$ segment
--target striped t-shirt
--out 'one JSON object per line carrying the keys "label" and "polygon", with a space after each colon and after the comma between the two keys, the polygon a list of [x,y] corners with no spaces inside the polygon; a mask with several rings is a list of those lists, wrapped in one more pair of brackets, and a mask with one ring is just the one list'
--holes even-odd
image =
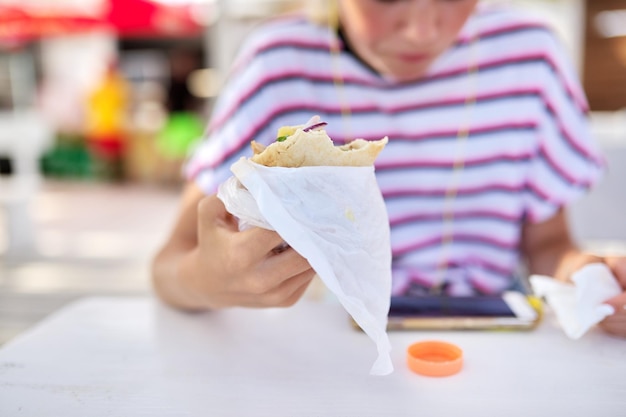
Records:
{"label": "striped t-shirt", "polygon": [[[603,162],[596,144],[592,141],[586,119],[587,101],[572,65],[553,33],[544,25],[514,10],[480,8],[467,22],[454,45],[433,64],[427,75],[418,81],[398,83],[377,75],[345,47],[333,59],[329,51],[333,42],[341,41],[337,34],[299,18],[289,18],[270,22],[250,36],[242,49],[225,88],[216,103],[206,138],[186,166],[187,177],[195,180],[207,194],[230,176],[229,166],[243,156],[250,156],[250,140],[270,144],[280,126],[301,124],[316,114],[328,123],[327,133],[338,144],[353,138],[378,139],[387,135],[390,141],[376,161],[376,176],[387,206],[390,222],[393,259],[393,295],[442,284],[450,295],[494,294],[511,287],[519,259],[520,231],[524,222],[541,222],[553,216],[557,210],[585,192],[600,176]],[[344,103],[351,109],[349,121],[341,116]],[[336,84],[337,67],[341,70],[342,88]]]}

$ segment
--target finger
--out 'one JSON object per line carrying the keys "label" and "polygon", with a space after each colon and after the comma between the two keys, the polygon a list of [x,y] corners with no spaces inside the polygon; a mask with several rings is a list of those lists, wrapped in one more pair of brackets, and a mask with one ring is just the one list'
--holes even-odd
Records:
{"label": "finger", "polygon": [[281,297],[282,301],[278,299],[277,306],[282,307],[289,307],[296,303],[304,293],[312,281],[315,275],[314,271],[310,269],[296,276],[285,282],[283,288],[280,288]]}
{"label": "finger", "polygon": [[311,267],[307,259],[302,256],[292,248],[290,247],[280,253],[269,256],[259,267],[259,272],[269,287],[276,287],[287,278],[297,275],[311,269]]}
{"label": "finger", "polygon": [[626,337],[626,292],[605,301],[604,303],[610,305],[615,309],[615,313],[604,319],[599,325],[606,332],[617,336]]}
{"label": "finger", "polygon": [[281,282],[279,286],[273,288],[264,293],[260,294],[241,293],[237,302],[238,305],[255,308],[282,307],[286,307],[294,304],[302,295],[316,274],[312,270],[308,270]]}
{"label": "finger", "polygon": [[235,218],[229,213],[227,211],[222,201],[215,195],[211,195],[200,200],[197,210],[198,212],[198,221],[201,228],[205,228],[214,227],[216,224],[224,227],[232,231],[237,231],[237,223]]}
{"label": "finger", "polygon": [[277,255],[266,255],[262,261],[258,262],[253,258],[259,255],[243,251],[236,252],[228,251],[232,256],[225,256],[232,263],[228,270],[246,270],[247,272],[241,276],[242,279],[229,281],[230,290],[236,293],[243,294],[247,293],[259,296],[266,294],[278,288],[286,281],[293,277],[311,269],[307,260],[300,255],[292,248],[288,248],[283,252]]}
{"label": "finger", "polygon": [[311,283],[315,274],[313,271],[310,279],[302,284],[301,286],[294,291],[292,295],[285,300],[280,306],[283,307],[289,307],[293,305],[302,298],[302,297]]}
{"label": "finger", "polygon": [[608,256],[606,258],[606,264],[611,270],[613,274],[623,289],[626,289],[626,257]]}
{"label": "finger", "polygon": [[604,301],[604,305],[605,304],[611,305],[615,310],[617,315],[617,313],[619,313],[626,314],[626,292],[625,292]]}
{"label": "finger", "polygon": [[275,248],[284,242],[284,241],[277,232],[258,227],[254,227],[244,231],[240,235],[242,250],[250,251],[252,253],[260,254],[259,259],[266,256],[269,253]]}
{"label": "finger", "polygon": [[610,334],[622,337],[626,337],[626,311],[620,312],[608,317],[602,321],[599,325],[603,330]]}
{"label": "finger", "polygon": [[[198,204],[198,215],[200,228],[220,234],[219,239],[233,239],[233,249],[239,253],[244,254],[249,254],[251,262],[261,259],[274,248],[283,242],[283,239],[274,231],[256,227],[244,231],[240,233],[239,232],[237,219],[228,212],[223,203],[216,195],[204,197]],[[220,226],[217,230],[214,228]]]}

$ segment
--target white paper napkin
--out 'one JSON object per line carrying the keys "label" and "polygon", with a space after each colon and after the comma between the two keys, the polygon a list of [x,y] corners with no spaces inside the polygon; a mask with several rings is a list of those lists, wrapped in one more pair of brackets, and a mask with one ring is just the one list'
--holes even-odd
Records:
{"label": "white paper napkin", "polygon": [[544,297],[555,313],[558,321],[569,338],[578,339],[583,335],[593,326],[615,312],[613,307],[603,302],[623,292],[619,284],[609,269],[605,264],[597,263],[587,265],[572,275],[573,284],[560,282],[550,277],[535,275],[530,277],[530,283],[536,295]]}
{"label": "white paper napkin", "polygon": [[385,375],[394,371],[389,354],[391,347],[386,330],[391,291],[391,257],[389,223],[385,205],[376,180],[373,167],[302,167],[296,168],[266,167],[242,158],[230,167],[235,176],[220,186],[218,195],[230,213],[247,223],[277,231],[286,242],[307,259],[320,278],[367,335],[376,343],[378,357],[370,370],[370,374]]}

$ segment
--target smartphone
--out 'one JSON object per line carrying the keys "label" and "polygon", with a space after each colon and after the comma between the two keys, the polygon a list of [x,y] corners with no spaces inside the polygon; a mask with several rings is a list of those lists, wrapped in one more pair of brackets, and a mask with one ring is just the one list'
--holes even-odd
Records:
{"label": "smartphone", "polygon": [[418,329],[441,330],[487,330],[491,329],[512,330],[528,330],[534,328],[538,323],[541,317],[541,303],[537,298],[518,292],[510,291],[498,296],[482,296],[460,297],[436,296],[392,297],[388,320],[388,330],[409,330]]}

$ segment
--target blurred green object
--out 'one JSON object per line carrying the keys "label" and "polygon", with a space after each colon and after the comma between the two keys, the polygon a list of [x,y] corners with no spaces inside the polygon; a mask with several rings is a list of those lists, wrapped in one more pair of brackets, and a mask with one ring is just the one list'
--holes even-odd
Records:
{"label": "blurred green object", "polygon": [[41,160],[41,165],[42,171],[45,176],[66,178],[89,179],[94,177],[93,166],[91,157],[82,138],[65,136],[60,136],[57,139],[54,147],[44,154]]}
{"label": "blurred green object", "polygon": [[204,125],[198,116],[190,112],[176,112],[171,113],[163,128],[156,138],[156,150],[163,156],[168,159],[176,160],[186,158],[190,149],[202,136],[204,132]]}

